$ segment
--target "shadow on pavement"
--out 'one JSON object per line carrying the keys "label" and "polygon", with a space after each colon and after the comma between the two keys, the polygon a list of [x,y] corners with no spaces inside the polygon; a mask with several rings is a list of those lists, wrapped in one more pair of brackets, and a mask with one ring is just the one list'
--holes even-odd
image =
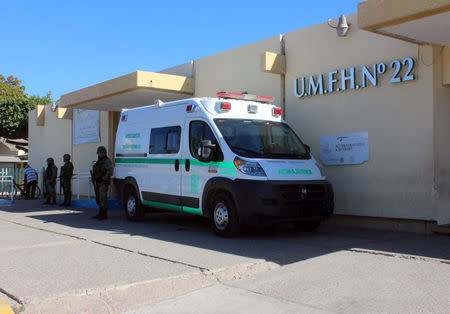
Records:
{"label": "shadow on pavement", "polygon": [[[89,218],[96,213],[96,209],[68,208],[41,205],[42,201],[17,201],[14,206],[0,206],[0,210],[13,213],[27,213],[26,217],[39,220],[46,224],[54,224],[74,228],[64,232],[79,237],[81,230],[97,230],[120,235],[135,237],[131,243],[144,252],[148,247],[139,247],[139,238],[145,238],[183,245],[188,247],[208,250],[255,259],[261,259],[283,265],[294,263],[303,260],[343,250],[358,251],[368,251],[373,254],[393,255],[407,258],[411,255],[450,261],[450,237],[432,234],[418,234],[395,231],[373,230],[336,226],[328,224],[311,233],[301,233],[288,226],[282,226],[267,228],[245,227],[239,237],[229,239],[215,236],[210,229],[207,220],[201,217],[184,214],[161,212],[147,214],[145,220],[141,222],[131,222],[125,219],[125,213],[121,210],[112,210],[108,212],[109,220],[101,221]],[[188,249],[184,254],[190,254]],[[161,249],[165,251],[164,245]]]}

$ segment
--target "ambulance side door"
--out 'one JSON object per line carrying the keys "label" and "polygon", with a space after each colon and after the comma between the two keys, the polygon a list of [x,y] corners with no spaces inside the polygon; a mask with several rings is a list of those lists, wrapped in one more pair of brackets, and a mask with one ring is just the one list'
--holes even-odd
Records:
{"label": "ambulance side door", "polygon": [[[186,121],[185,125],[183,157],[184,164],[182,174],[182,182],[181,187],[183,211],[195,214],[202,214],[201,201],[205,184],[210,178],[218,176],[218,161],[223,159],[223,155],[216,137],[208,123],[200,118]],[[211,159],[215,161],[209,161],[202,159],[201,152],[201,143],[205,140],[216,146],[214,154]]]}
{"label": "ambulance side door", "polygon": [[180,189],[181,177],[180,164],[181,154],[181,139],[183,122],[177,123],[168,123],[164,125],[152,127],[150,131],[149,156],[146,160],[144,187],[141,191],[143,204],[154,207],[172,210],[181,210],[180,197],[181,193]]}

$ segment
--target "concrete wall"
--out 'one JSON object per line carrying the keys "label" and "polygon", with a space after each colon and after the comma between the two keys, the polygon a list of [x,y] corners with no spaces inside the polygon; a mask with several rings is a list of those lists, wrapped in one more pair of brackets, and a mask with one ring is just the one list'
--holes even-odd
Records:
{"label": "concrete wall", "polygon": [[40,169],[47,166],[46,162],[47,158],[51,157],[54,158],[56,164],[59,169],[63,163],[62,159],[65,153],[71,154],[72,150],[71,144],[72,134],[72,120],[60,119],[57,118],[57,113],[50,110],[50,106],[45,106],[45,126],[36,126],[36,110],[30,111],[28,123],[29,131],[29,156],[28,158],[30,166],[37,169]]}
{"label": "concrete wall", "polygon": [[443,50],[439,53],[442,54],[442,65],[443,77],[443,81],[444,85],[450,85],[450,45],[448,45],[443,48],[440,48]]}
{"label": "concrete wall", "polygon": [[268,51],[276,53],[280,53],[281,47],[281,36],[276,36],[264,40],[213,55],[200,59],[194,61],[195,97],[204,97],[202,96],[216,97],[216,93],[222,91],[243,92],[245,91],[252,94],[271,96],[276,98],[276,104],[281,104],[281,84],[280,75],[261,72],[260,60],[260,56],[263,52]]}
{"label": "concrete wall", "polygon": [[[74,173],[77,174],[81,172],[89,172],[92,161],[97,160],[96,150],[98,146],[103,145],[108,149],[109,129],[109,112],[101,111],[100,122],[100,143],[89,143],[76,145],[72,145],[73,141],[72,131],[73,129],[73,120],[63,119],[57,119],[57,112],[52,112],[48,106],[45,107],[45,126],[36,126],[36,111],[34,110],[29,112],[29,162],[32,167],[40,170],[46,166],[46,158],[53,157],[59,170],[63,164],[62,158],[65,153],[69,153],[72,157],[72,161],[74,165]],[[80,195],[87,195],[88,187],[88,180],[84,179],[80,181]],[[76,180],[74,180],[72,190],[75,195],[78,191],[78,185]]]}
{"label": "concrete wall", "polygon": [[169,74],[174,75],[185,76],[191,78],[193,77],[193,61],[162,70],[159,73]]}
{"label": "concrete wall", "polygon": [[[369,131],[370,160],[360,165],[330,166],[326,168],[328,177],[334,186],[336,194],[336,213],[369,216],[434,220],[435,216],[433,201],[434,158],[433,153],[433,67],[423,63],[432,61],[432,47],[424,47],[419,50],[417,45],[359,30],[356,26],[356,15],[347,17],[352,25],[347,38],[339,38],[334,30],[324,23],[285,34],[287,68],[286,79],[286,110],[287,120],[300,135],[304,142],[310,145],[315,156],[319,158],[319,140],[322,135]],[[298,99],[294,96],[293,83],[295,78],[311,75],[325,73],[338,69],[390,61],[412,56],[417,62],[416,69],[417,80],[406,83],[393,84],[389,82],[393,72],[388,67],[388,73],[382,76],[378,86]]]}
{"label": "concrete wall", "polygon": [[436,175],[435,188],[438,194],[437,207],[437,218],[438,224],[443,224],[450,223],[450,135],[450,85],[444,85],[444,73],[450,71],[450,66],[447,70],[443,65],[445,56],[442,47],[433,47],[434,94],[435,118],[435,141]]}
{"label": "concrete wall", "polygon": [[[109,136],[111,136],[109,132],[109,112],[105,111],[101,111],[100,118],[100,142],[94,143],[88,143],[73,145],[73,151],[72,158],[76,172],[79,173],[89,173],[91,166],[92,162],[97,160],[97,156],[96,151],[98,146],[105,146],[109,152]],[[88,190],[87,186],[88,186],[86,178],[80,182],[80,194],[87,195]],[[74,193],[78,189],[74,185]],[[94,195],[92,188],[91,190],[92,195]]]}

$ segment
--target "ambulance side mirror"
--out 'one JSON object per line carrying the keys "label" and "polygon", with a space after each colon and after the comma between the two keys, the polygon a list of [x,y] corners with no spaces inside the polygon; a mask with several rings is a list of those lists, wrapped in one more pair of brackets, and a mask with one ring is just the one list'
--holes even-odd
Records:
{"label": "ambulance side mirror", "polygon": [[304,145],[308,152],[311,152],[310,146],[305,144]]}
{"label": "ambulance side mirror", "polygon": [[213,151],[215,150],[216,146],[215,144],[212,144],[210,140],[202,140],[201,143],[201,158],[205,161],[210,161],[212,156],[213,156]]}

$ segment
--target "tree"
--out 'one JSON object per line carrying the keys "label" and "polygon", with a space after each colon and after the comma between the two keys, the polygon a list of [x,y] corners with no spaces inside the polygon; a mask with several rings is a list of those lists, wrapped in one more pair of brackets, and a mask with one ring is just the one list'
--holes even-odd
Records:
{"label": "tree", "polygon": [[[29,102],[33,109],[35,109],[37,105],[46,105],[50,104],[54,101],[52,97],[51,92],[49,92],[45,95],[47,96],[40,97],[42,96],[33,95],[35,96],[28,96],[28,98]],[[32,110],[31,108],[30,110]]]}
{"label": "tree", "polygon": [[22,83],[18,78],[13,76],[8,76],[6,79],[1,73],[0,75],[0,97],[18,97],[16,98],[26,97],[25,90],[25,86],[21,85]]}
{"label": "tree", "polygon": [[33,105],[31,105],[28,99],[24,97],[19,98],[11,97],[0,97],[0,136],[7,138],[28,138],[27,133],[28,129],[27,125],[28,117],[28,111],[33,109]]}
{"label": "tree", "polygon": [[49,91],[45,97],[37,96],[30,96],[25,93],[25,86],[21,85],[21,81],[15,77],[11,76],[7,78],[0,74],[0,136],[5,137],[9,139],[14,138],[28,138],[28,112],[36,108],[37,105],[45,105],[50,104],[53,100]]}

